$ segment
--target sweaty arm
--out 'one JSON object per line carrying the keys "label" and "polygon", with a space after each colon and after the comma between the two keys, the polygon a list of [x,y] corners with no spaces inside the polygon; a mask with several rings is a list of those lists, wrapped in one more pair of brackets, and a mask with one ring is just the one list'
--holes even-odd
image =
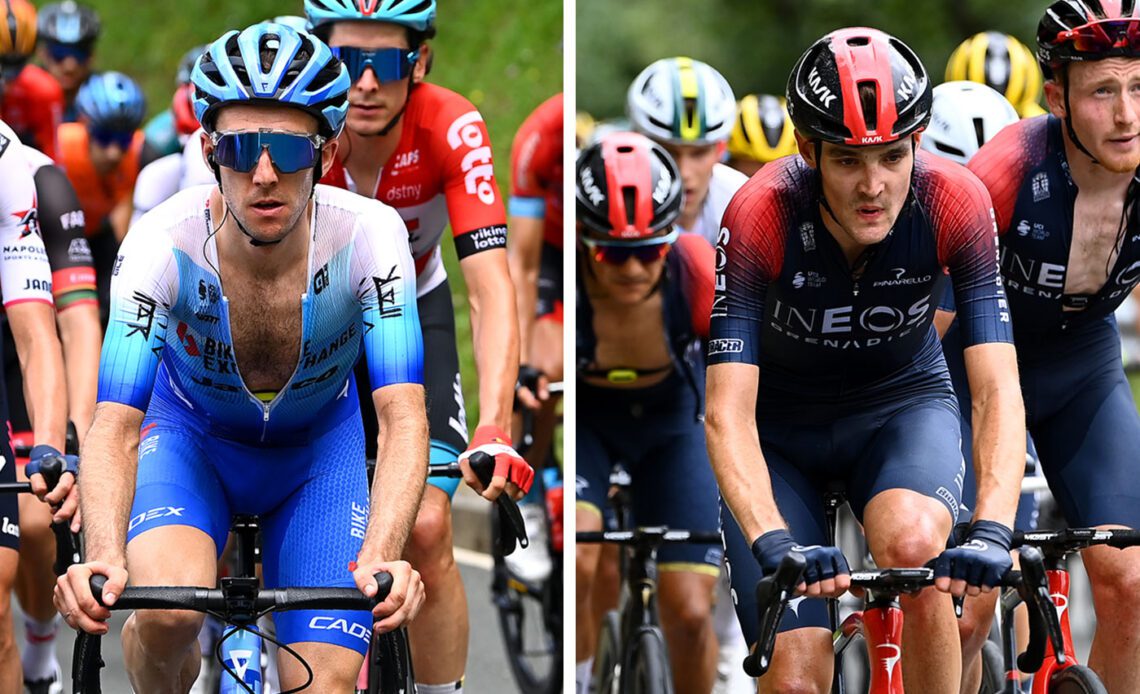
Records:
{"label": "sweaty arm", "polygon": [[133,500],[140,426],[149,402],[166,338],[167,317],[173,298],[177,296],[177,275],[170,236],[161,229],[146,228],[143,233],[131,235],[120,249],[118,271],[112,279],[109,320],[99,364],[97,404],[93,422],[81,449],[84,472],[80,481],[80,498],[85,527],[88,562],[102,562],[120,567],[125,567],[125,548],[130,507]]}
{"label": "sweaty arm", "polygon": [[770,227],[773,220],[757,217],[754,206],[742,204],[739,193],[726,211],[716,251],[715,297],[711,311],[705,425],[709,458],[724,499],[749,543],[767,532],[788,527],[776,505],[767,466],[762,452],[755,413],[760,374],[759,364],[761,335],[768,284],[778,277],[783,251],[779,236]]}
{"label": "sweaty arm", "polygon": [[958,318],[965,348],[964,357],[973,404],[972,419],[974,434],[973,448],[977,483],[977,505],[973,520],[991,520],[1012,528],[1024,468],[1025,452],[1025,418],[1012,335],[1011,320],[997,261],[997,236],[988,194],[982,184],[970,177],[957,193],[962,199],[947,207],[951,212],[938,236],[939,257],[950,269]]}
{"label": "sweaty arm", "polygon": [[423,385],[423,345],[417,310],[415,269],[406,240],[407,234],[404,224],[393,209],[376,203],[377,214],[359,217],[361,226],[354,237],[353,272],[364,323],[363,343],[379,428],[377,463],[371,495],[371,510],[359,563],[388,562],[400,559],[418,511],[425,484],[428,461],[429,434]]}
{"label": "sweaty arm", "polygon": [[[516,213],[516,198],[511,200],[511,215],[508,220],[509,228],[508,259],[511,279],[514,287],[519,323],[519,350],[522,363],[533,364],[528,351],[530,334],[534,326],[543,241],[544,223],[542,216],[526,216]],[[539,205],[544,205],[543,199],[525,198],[528,204],[536,200]]]}
{"label": "sweaty arm", "polygon": [[52,290],[57,312],[56,317],[65,365],[70,420],[75,423],[81,443],[91,423],[96,397],[99,354],[102,337],[96,291],[96,281],[91,252],[85,236],[83,211],[73,188],[63,171],[54,165],[44,165],[35,172],[35,180],[40,202],[40,222],[52,274]]}

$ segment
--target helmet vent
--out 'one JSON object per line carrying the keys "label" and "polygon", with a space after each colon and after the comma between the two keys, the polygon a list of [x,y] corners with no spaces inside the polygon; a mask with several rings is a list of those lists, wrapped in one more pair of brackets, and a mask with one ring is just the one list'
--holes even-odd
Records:
{"label": "helmet vent", "polygon": [[967,154],[958,148],[940,141],[935,141],[934,144],[937,149],[941,152],[965,159]]}
{"label": "helmet vent", "polygon": [[972,118],[972,121],[977,142],[979,148],[985,143],[985,139],[983,119],[979,117]]}
{"label": "helmet vent", "polygon": [[636,187],[632,186],[624,186],[622,189],[622,194],[627,225],[633,226],[635,222],[637,191]]}
{"label": "helmet vent", "polygon": [[626,154],[630,153],[634,151],[633,147],[629,145],[621,145],[616,148],[617,153]]}
{"label": "helmet vent", "polygon": [[274,34],[266,34],[261,38],[259,54],[262,73],[270,70],[280,48],[280,38]]}
{"label": "helmet vent", "polygon": [[858,82],[858,92],[861,104],[865,126],[868,131],[873,131],[877,129],[878,104],[877,83],[869,81]]}
{"label": "helmet vent", "polygon": [[870,37],[866,36],[855,36],[848,39],[847,42],[848,46],[854,47],[867,46],[870,42]]}

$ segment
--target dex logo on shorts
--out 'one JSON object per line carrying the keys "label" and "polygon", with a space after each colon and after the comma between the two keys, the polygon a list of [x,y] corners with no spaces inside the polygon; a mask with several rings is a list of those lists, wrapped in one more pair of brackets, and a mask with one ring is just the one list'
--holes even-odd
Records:
{"label": "dex logo on shorts", "polygon": [[130,520],[128,530],[133,530],[143,523],[157,519],[171,517],[182,517],[186,507],[173,507],[165,506],[148,510],[135,516]]}

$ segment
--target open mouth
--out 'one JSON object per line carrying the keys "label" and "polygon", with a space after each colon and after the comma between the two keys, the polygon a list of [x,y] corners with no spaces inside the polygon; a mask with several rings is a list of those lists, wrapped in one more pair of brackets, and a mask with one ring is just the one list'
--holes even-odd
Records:
{"label": "open mouth", "polygon": [[284,207],[283,203],[273,200],[263,200],[252,203],[251,207],[258,213],[268,215],[273,214],[280,210]]}
{"label": "open mouth", "polygon": [[883,208],[876,206],[861,206],[855,209],[859,217],[865,221],[874,221],[880,218],[883,213]]}

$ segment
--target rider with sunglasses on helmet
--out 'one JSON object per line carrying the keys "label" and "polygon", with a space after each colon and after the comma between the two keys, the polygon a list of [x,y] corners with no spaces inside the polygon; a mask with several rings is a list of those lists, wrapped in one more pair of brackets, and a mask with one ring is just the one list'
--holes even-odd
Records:
{"label": "rider with sunglasses on helmet", "polygon": [[41,68],[27,63],[37,43],[36,10],[28,0],[0,0],[0,116],[16,132],[23,144],[37,149],[54,159],[57,155],[56,142],[56,130],[61,122],[64,98],[63,93],[55,79]]}
{"label": "rider with sunglasses on helmet", "polygon": [[[576,167],[578,244],[577,358],[578,398],[576,530],[601,530],[612,466],[621,461],[630,473],[634,522],[638,525],[660,525],[706,532],[717,528],[715,480],[707,463],[703,427],[704,360],[701,354],[712,297],[713,252],[707,241],[697,235],[680,233],[675,225],[684,203],[680,170],[664,148],[640,134],[617,131],[580,152]],[[660,611],[677,691],[711,691],[715,680],[717,645],[712,618],[712,599],[722,556],[719,546],[666,544],[658,553]],[[582,692],[589,680],[598,631],[591,604],[602,546],[579,543],[576,548],[577,592],[577,679]]]}
{"label": "rider with sunglasses on helmet", "polygon": [[91,64],[95,46],[101,31],[101,24],[98,14],[91,8],[71,0],[46,5],[39,11],[40,61],[62,89],[65,98],[63,118],[64,122],[74,122],[80,117],[75,103],[80,89],[92,74]]}
{"label": "rider with sunglasses on helmet", "polygon": [[[534,471],[513,449],[510,430],[518,363],[518,321],[506,250],[506,214],[494,174],[490,138],[481,114],[464,96],[425,81],[433,56],[427,41],[435,35],[436,1],[374,0],[305,0],[305,11],[314,30],[344,63],[352,81],[346,126],[335,162],[323,180],[394,206],[406,223],[417,276],[417,297],[425,347],[425,384],[429,406],[432,463],[460,460],[467,484],[490,500],[505,492],[518,499],[529,490]],[[451,505],[459,480],[430,478],[406,557],[423,573],[429,599],[421,618],[409,629],[418,690],[425,694],[460,691],[467,658],[469,630],[465,590],[452,548]],[[469,442],[460,380],[453,305],[440,245],[449,224],[467,289],[479,387],[479,421]],[[495,478],[486,490],[469,471],[466,458],[479,449],[496,457]]]}
{"label": "rider with sunglasses on helmet", "polygon": [[[837,596],[849,587],[848,564],[839,549],[828,545],[823,496],[831,482],[842,482],[854,515],[862,522],[872,556],[879,567],[915,567],[933,561],[938,590],[902,598],[908,633],[903,669],[908,691],[957,693],[961,677],[959,638],[949,594],[993,589],[1010,566],[1011,531],[1025,456],[1025,433],[1010,323],[998,274],[996,240],[988,194],[967,170],[918,150],[918,138],[931,116],[931,83],[917,55],[899,40],[875,29],[849,28],[823,36],[800,57],[788,80],[787,99],[800,153],[765,166],[737,193],[725,214],[717,249],[717,290],[711,316],[706,423],[710,457],[724,501],[722,519],[739,620],[750,645],[757,640],[755,584],[793,550],[801,552],[808,562],[800,589],[806,598],[784,614],[771,668],[761,682],[761,691],[830,691],[832,643],[824,597]],[[944,550],[959,509],[963,464],[957,406],[933,320],[947,272],[953,278],[974,405],[978,502],[967,542],[955,549]]]}
{"label": "rider with sunglasses on helmet", "polygon": [[[301,611],[276,615],[276,636],[314,666],[312,691],[351,692],[362,663],[375,616],[382,630],[397,628],[415,616],[424,598],[418,573],[399,559],[420,503],[427,464],[427,425],[422,384],[422,346],[414,296],[414,268],[403,223],[394,210],[377,202],[315,183],[333,159],[347,108],[348,74],[326,45],[311,35],[280,24],[264,23],[220,36],[194,66],[195,110],[207,134],[205,152],[218,184],[184,191],[145,216],[123,244],[115,272],[112,315],[100,364],[99,403],[83,452],[90,483],[82,492],[87,563],[74,566],[58,581],[55,601],[71,626],[105,634],[110,613],[93,602],[88,581],[93,573],[109,577],[102,596],[111,603],[130,579],[131,585],[212,585],[233,513],[260,513],[265,587],[300,585],[359,588],[369,596],[377,590],[373,574],[382,569],[394,575],[393,593],[373,611]],[[123,627],[124,661],[136,692],[187,691],[201,666],[197,638],[204,614],[140,610]],[[380,454],[371,495],[367,486],[362,428],[352,368],[363,348],[378,419]],[[281,650],[280,687],[297,689],[308,679],[302,664]],[[321,627],[347,619],[348,629]]]}
{"label": "rider with sunglasses on helmet", "polygon": [[141,89],[130,77],[118,72],[105,72],[92,77],[80,90],[76,100],[80,122],[62,124],[59,129],[59,161],[76,191],[83,206],[87,234],[93,252],[98,281],[100,305],[105,315],[108,305],[111,274],[118,247],[127,231],[131,217],[133,191],[139,171],[155,158],[154,151],[146,145],[144,133],[139,129],[147,108]]}
{"label": "rider with sunglasses on helmet", "polygon": [[[1140,489],[1134,464],[1140,444],[1140,419],[1121,362],[1120,335],[1113,312],[1140,281],[1140,219],[1136,204],[1140,166],[1140,5],[1133,1],[1060,0],[1049,5],[1038,25],[1038,58],[1047,78],[1045,93],[1051,115],[1019,121],[985,145],[968,164],[992,194],[1000,240],[1003,276],[1012,313],[1028,423],[1044,471],[1068,525],[1140,527]],[[1088,662],[1111,692],[1140,691],[1140,550],[1100,547],[1081,552],[1092,586],[1097,624]]]}
{"label": "rider with sunglasses on helmet", "polygon": [[627,92],[627,110],[632,129],[646,135],[666,149],[677,164],[681,173],[685,202],[677,222],[679,231],[700,234],[712,245],[715,241],[720,219],[731,197],[747,179],[745,175],[722,163],[737,113],[733,92],[725,78],[709,64],[686,57],[675,57],[658,60],[646,67],[632,82]]}

